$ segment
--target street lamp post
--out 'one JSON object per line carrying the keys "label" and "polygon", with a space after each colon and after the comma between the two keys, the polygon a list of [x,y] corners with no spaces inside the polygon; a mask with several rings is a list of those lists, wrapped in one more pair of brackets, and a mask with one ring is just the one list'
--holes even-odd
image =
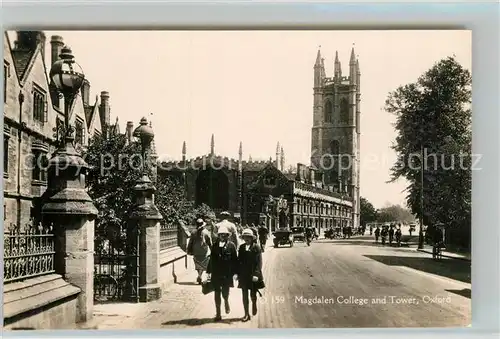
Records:
{"label": "street lamp post", "polygon": [[94,232],[94,221],[98,212],[85,188],[85,175],[88,165],[74,147],[74,129],[70,124],[71,109],[85,78],[82,68],[75,62],[71,49],[66,46],[61,50],[60,59],[53,64],[49,74],[51,80],[57,91],[64,96],[64,133],[63,142],[56,151],[48,163],[48,180],[47,189],[42,197],[43,204],[42,213],[45,222],[54,224],[55,244],[54,266],[56,273],[63,274],[68,282],[80,288],[81,292],[78,297],[76,319],[78,323],[90,320],[93,314]]}
{"label": "street lamp post", "polygon": [[148,120],[144,116],[140,121],[140,125],[134,130],[133,135],[134,137],[138,138],[141,144],[142,170],[144,176],[148,176],[147,175],[146,171],[148,167],[146,166],[147,162],[147,152],[154,138],[154,133],[152,127],[148,125]]}
{"label": "street lamp post", "polygon": [[64,143],[71,142],[71,144],[74,140],[73,134],[74,130],[70,123],[71,109],[85,78],[84,74],[80,66],[75,62],[72,50],[66,46],[61,50],[60,59],[53,64],[49,74],[50,78],[57,89],[64,96]]}

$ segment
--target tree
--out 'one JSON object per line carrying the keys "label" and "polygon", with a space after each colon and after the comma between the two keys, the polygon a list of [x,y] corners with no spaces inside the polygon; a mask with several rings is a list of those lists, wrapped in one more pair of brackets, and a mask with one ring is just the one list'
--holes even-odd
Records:
{"label": "tree", "polygon": [[[141,164],[140,147],[138,142],[127,143],[125,135],[113,135],[109,137],[97,136],[92,139],[84,157],[90,167],[86,183],[89,194],[98,210],[98,216],[95,223],[96,231],[96,238],[108,239],[114,241],[115,248],[120,249],[125,243],[125,230],[134,201],[134,186],[143,173]],[[210,208],[205,205],[196,207],[193,202],[186,199],[183,186],[180,182],[164,176],[159,176],[154,183],[156,189],[155,196],[155,203],[163,217],[165,224],[172,224],[182,221],[187,224],[192,224],[195,218],[209,213]],[[146,167],[146,173],[154,180],[150,165]]]}
{"label": "tree", "polygon": [[[438,62],[415,82],[400,87],[388,95],[385,107],[386,111],[396,116],[395,127],[398,134],[393,146],[399,161],[391,168],[391,182],[403,177],[410,181],[407,189],[407,204],[415,215],[423,217],[424,224],[433,225],[440,223],[451,226],[470,227],[471,203],[471,74],[451,56]],[[423,211],[420,202],[422,186],[423,181]],[[423,166],[423,180],[421,180],[422,168]],[[423,149],[424,156],[419,156]]]}
{"label": "tree", "polygon": [[409,210],[399,205],[391,205],[386,207],[382,208],[377,211],[377,221],[382,222],[392,222],[392,221],[409,223],[407,222],[413,222],[415,219]]}
{"label": "tree", "polygon": [[284,171],[285,174],[296,174],[297,172],[297,167],[292,165],[289,165],[287,169],[285,170]]}
{"label": "tree", "polygon": [[362,197],[360,199],[360,224],[365,227],[367,223],[369,223],[373,222],[377,220],[377,212],[373,205],[366,199]]}

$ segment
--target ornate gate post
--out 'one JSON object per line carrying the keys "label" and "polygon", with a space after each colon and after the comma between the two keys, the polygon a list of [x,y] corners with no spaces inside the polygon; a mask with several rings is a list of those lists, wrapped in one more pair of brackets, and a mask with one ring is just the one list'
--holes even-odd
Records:
{"label": "ornate gate post", "polygon": [[140,139],[142,148],[143,175],[134,188],[135,194],[135,204],[130,216],[132,223],[138,226],[139,234],[138,248],[139,262],[139,301],[143,302],[147,302],[160,299],[162,294],[161,287],[159,280],[160,266],[160,223],[162,216],[154,203],[154,193],[156,189],[146,173],[148,161],[147,152],[154,137],[153,129],[148,124],[146,118],[142,118],[139,127],[134,131],[134,135]]}
{"label": "ornate gate post", "polygon": [[[155,188],[150,180],[147,176],[143,176],[134,188],[135,194],[135,206],[130,216],[132,222],[138,227],[139,235],[138,247],[139,265],[139,302],[147,302],[160,299],[162,294],[161,287],[159,280],[160,264],[160,222],[163,218],[154,203],[154,194]],[[133,236],[133,231],[126,236]]]}
{"label": "ornate gate post", "polygon": [[91,199],[85,190],[85,172],[87,165],[73,147],[73,138],[68,135],[64,146],[56,152],[54,156],[49,160],[48,169],[48,185],[47,190],[42,197],[44,203],[42,207],[42,214],[44,222],[53,224],[55,236],[55,271],[64,277],[64,279],[80,288],[81,292],[78,297],[77,322],[84,322],[92,319],[94,294],[93,289],[94,257],[94,220],[97,215],[97,211]]}

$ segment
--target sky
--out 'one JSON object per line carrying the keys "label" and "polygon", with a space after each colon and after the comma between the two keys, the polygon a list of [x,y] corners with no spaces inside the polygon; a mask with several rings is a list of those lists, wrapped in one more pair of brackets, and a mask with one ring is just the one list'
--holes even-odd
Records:
{"label": "sky", "polygon": [[[309,164],[311,149],[311,130],[313,119],[313,67],[319,46],[324,57],[327,76],[333,76],[334,52],[338,51],[344,75],[348,75],[349,56],[353,46],[359,59],[361,74],[361,196],[367,198],[377,209],[389,204],[405,204],[405,180],[389,184],[390,168],[397,157],[390,147],[397,134],[393,127],[394,117],[382,109],[388,93],[400,86],[414,81],[423,73],[441,59],[454,55],[465,68],[471,69],[471,31],[380,31],[70,31],[46,32],[48,44],[52,35],[60,35],[71,48],[91,85],[91,99],[104,90],[110,93],[111,121],[118,117],[123,132],[127,121],[133,121],[136,127],[143,115],[152,120],[155,136],[155,144],[160,158],[181,159],[182,142],[186,140],[188,157],[206,154],[210,151],[210,137],[214,134],[216,154],[238,159],[239,142],[243,142],[243,159],[266,160],[275,155],[277,141],[284,147],[286,166],[302,163]],[[46,46],[47,60],[50,60],[50,45]]]}

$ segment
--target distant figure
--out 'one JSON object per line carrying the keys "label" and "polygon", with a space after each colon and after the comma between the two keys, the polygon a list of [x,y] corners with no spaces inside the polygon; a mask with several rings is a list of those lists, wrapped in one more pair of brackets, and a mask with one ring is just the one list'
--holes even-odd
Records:
{"label": "distant figure", "polygon": [[380,233],[380,229],[378,225],[377,226],[374,233],[376,234],[374,234],[375,236],[375,241],[377,244],[379,239]]}
{"label": "distant figure", "polygon": [[238,247],[240,241],[239,240],[239,236],[237,228],[235,224],[229,221],[229,219],[231,216],[229,212],[225,211],[220,214],[222,221],[217,224],[216,225],[217,233],[218,235],[218,230],[223,226],[227,228],[229,230],[230,234],[229,240],[237,247]]}
{"label": "distant figure", "polygon": [[385,245],[388,234],[388,227],[386,226],[384,226],[381,231],[381,235],[382,245]]}
{"label": "distant figure", "polygon": [[263,223],[259,226],[258,230],[258,234],[260,246],[263,252],[265,251],[265,247],[268,237],[269,231],[267,227],[266,227],[264,223]]}
{"label": "distant figure", "polygon": [[370,236],[373,235],[373,227],[371,224],[369,229],[370,231]]}
{"label": "distant figure", "polygon": [[396,231],[395,234],[396,242],[398,247],[402,246],[401,245],[401,241],[402,235],[401,226],[399,226]]}
{"label": "distant figure", "polygon": [[394,233],[395,233],[394,229],[394,225],[391,225],[388,232],[389,240],[389,244],[392,245],[394,238]]}

